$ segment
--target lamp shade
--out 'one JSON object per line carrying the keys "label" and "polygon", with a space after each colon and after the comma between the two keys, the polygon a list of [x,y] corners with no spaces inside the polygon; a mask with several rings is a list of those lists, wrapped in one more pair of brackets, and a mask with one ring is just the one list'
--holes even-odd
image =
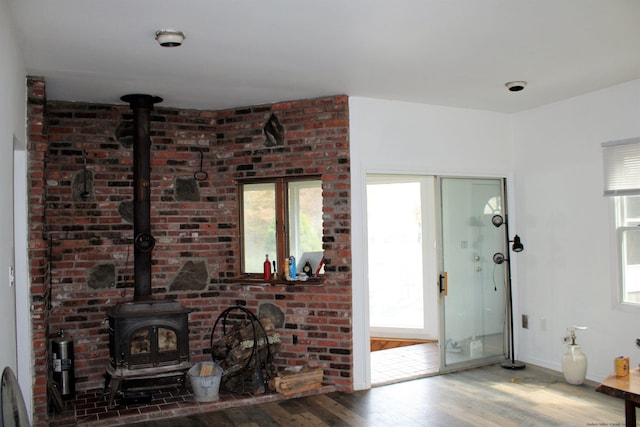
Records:
{"label": "lamp shade", "polygon": [[522,252],[524,248],[524,247],[519,236],[515,234],[513,242],[512,249],[515,252]]}

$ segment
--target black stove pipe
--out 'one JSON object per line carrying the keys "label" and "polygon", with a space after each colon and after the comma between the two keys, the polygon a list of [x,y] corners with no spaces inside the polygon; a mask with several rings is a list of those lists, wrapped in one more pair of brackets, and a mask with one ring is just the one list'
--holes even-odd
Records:
{"label": "black stove pipe", "polygon": [[134,301],[147,301],[152,299],[151,278],[152,251],[156,241],[151,234],[150,205],[150,150],[151,146],[150,133],[151,111],[155,103],[163,102],[161,97],[139,94],[130,94],[121,97],[122,101],[129,103],[133,112],[133,123],[134,127],[133,142],[133,194],[134,236]]}

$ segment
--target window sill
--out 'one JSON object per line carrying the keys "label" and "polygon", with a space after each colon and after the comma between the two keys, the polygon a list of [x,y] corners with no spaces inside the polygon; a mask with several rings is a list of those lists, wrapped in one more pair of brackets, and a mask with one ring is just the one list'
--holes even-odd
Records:
{"label": "window sill", "polygon": [[281,286],[279,285],[292,286],[322,286],[324,283],[323,277],[311,278],[303,281],[301,280],[273,280],[267,281],[263,279],[251,277],[238,277],[225,280],[225,283],[236,284],[258,285],[263,284],[261,285]]}

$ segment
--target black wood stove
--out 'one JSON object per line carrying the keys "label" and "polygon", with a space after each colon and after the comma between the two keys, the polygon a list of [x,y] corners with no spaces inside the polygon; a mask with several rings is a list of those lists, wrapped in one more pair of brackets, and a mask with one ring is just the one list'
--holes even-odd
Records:
{"label": "black wood stove", "polygon": [[188,331],[188,310],[175,301],[152,300],[151,277],[152,251],[156,243],[150,231],[150,113],[154,104],[163,101],[158,97],[134,94],[123,96],[121,100],[130,103],[134,116],[133,156],[134,220],[134,300],[116,305],[108,311],[110,355],[106,370],[105,392],[109,389],[109,406],[112,406],[118,392],[133,394],[183,384],[186,370],[190,369]]}
{"label": "black wood stove", "polygon": [[118,304],[109,311],[109,331],[110,365],[118,369],[134,370],[174,365],[189,360],[189,350],[188,335],[182,332],[188,331],[188,311],[176,302],[154,301],[156,302],[135,302]]}
{"label": "black wood stove", "polygon": [[109,406],[112,406],[118,392],[138,394],[142,392],[172,386],[182,386],[184,382],[184,374],[191,366],[189,359],[188,324],[188,315],[189,311],[176,302],[166,301],[158,301],[138,302],[134,301],[116,305],[108,312],[109,324],[109,345],[110,355],[106,375],[105,390],[110,387],[109,396]]}

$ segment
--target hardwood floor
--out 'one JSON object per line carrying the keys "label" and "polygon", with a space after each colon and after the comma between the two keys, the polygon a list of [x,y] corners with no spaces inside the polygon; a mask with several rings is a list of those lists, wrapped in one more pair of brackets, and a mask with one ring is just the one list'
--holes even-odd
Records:
{"label": "hardwood floor", "polygon": [[422,426],[573,426],[624,425],[624,401],[595,392],[595,384],[569,385],[556,373],[530,366],[521,371],[510,371],[494,365],[480,368],[389,385],[352,393],[337,392],[245,407],[226,409],[204,414],[135,424],[136,427],[180,427],[225,426],[234,427],[293,426]]}

